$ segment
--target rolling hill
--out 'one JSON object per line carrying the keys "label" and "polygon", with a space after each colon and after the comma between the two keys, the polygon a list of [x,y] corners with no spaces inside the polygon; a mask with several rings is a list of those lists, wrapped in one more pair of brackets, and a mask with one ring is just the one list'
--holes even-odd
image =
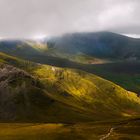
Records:
{"label": "rolling hill", "polygon": [[[139,117],[140,113],[140,98],[136,94],[126,90],[115,84],[109,81],[103,79],[95,75],[74,69],[62,68],[47,65],[43,65],[27,61],[1,53],[0,52],[1,70],[4,73],[2,74],[0,87],[6,82],[8,83],[6,85],[7,93],[3,100],[1,97],[1,104],[6,105],[4,108],[1,108],[2,112],[7,116],[13,115],[13,119],[10,117],[12,120],[26,121],[37,120],[41,121],[56,122],[59,120],[59,122],[70,122],[100,120],[104,120],[125,119],[130,118]],[[3,98],[4,93],[2,91],[1,95]],[[13,114],[9,114],[11,110]],[[24,108],[22,111],[19,109]],[[3,91],[3,88],[0,90]],[[2,119],[6,119],[5,117]]]}
{"label": "rolling hill", "polygon": [[86,114],[82,113],[77,109],[64,104],[63,102],[60,102],[48,96],[43,90],[41,85],[39,81],[33,77],[28,73],[22,70],[12,66],[4,64],[0,64],[0,73],[1,71],[0,80],[0,122],[21,122],[19,123],[29,122],[72,122],[70,123],[77,121],[92,120],[92,118],[87,116]]}

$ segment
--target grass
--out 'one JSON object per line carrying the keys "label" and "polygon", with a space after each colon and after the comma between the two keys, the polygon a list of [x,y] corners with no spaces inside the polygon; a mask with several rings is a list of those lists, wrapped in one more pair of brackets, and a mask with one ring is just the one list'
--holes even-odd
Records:
{"label": "grass", "polygon": [[[95,75],[91,74],[75,69],[61,68],[47,65],[43,65],[26,61],[0,53],[1,63],[3,66],[3,63],[12,65],[17,67],[26,71],[31,75],[33,79],[39,82],[37,85],[32,84],[32,79],[28,80],[20,78],[14,80],[18,80],[13,83],[12,88],[14,89],[21,85],[23,81],[26,90],[27,87],[27,93],[22,89],[18,95],[14,96],[14,101],[16,101],[16,108],[19,112],[17,112],[18,119],[13,121],[15,123],[0,123],[0,139],[5,140],[26,140],[30,139],[35,140],[57,140],[62,139],[73,140],[71,139],[80,140],[93,140],[98,140],[108,133],[111,127],[117,124],[117,129],[110,135],[109,139],[115,140],[127,139],[131,139],[138,140],[140,137],[139,131],[139,127],[137,123],[125,124],[120,125],[121,120],[132,119],[140,116],[140,98],[134,93],[130,92],[111,82]],[[9,100],[13,102],[13,97]],[[21,94],[23,90],[25,94]],[[92,123],[96,121],[100,122]],[[105,123],[101,123],[102,120]],[[23,109],[21,112],[21,107]],[[117,121],[115,123],[112,121]]]}
{"label": "grass", "polygon": [[[140,75],[140,70],[139,72],[140,67],[139,62],[130,62],[132,61],[130,58],[129,62],[118,62],[121,59],[117,59],[117,62],[116,62],[115,58],[106,60],[105,58],[99,58],[91,56],[87,54],[82,53],[78,53],[79,51],[75,54],[66,53],[67,49],[66,48],[66,52],[64,52],[52,46],[50,47],[45,44],[27,40],[24,41],[14,42],[13,43],[8,45],[9,44],[2,43],[0,48],[1,50],[2,51],[12,55],[14,55],[21,58],[44,64],[48,64],[50,65],[63,67],[74,68],[86,71],[95,74],[113,82],[128,90],[135,92],[139,94],[140,92],[140,79],[139,81]],[[127,44],[125,47],[130,49]],[[79,49],[83,47],[81,45]],[[124,69],[128,70],[124,72]],[[115,63],[110,63],[110,62],[114,62]],[[62,47],[64,46],[60,46],[60,48]],[[117,57],[120,56],[119,54]],[[99,64],[97,65],[94,64]]]}
{"label": "grass", "polygon": [[[139,94],[140,92],[140,79],[139,81],[140,77],[140,73],[139,69],[140,67],[140,63],[138,62],[118,62],[116,63],[110,63],[106,64],[98,65],[89,66],[89,71],[92,73],[94,73],[98,75],[115,83],[130,91],[131,91],[135,92]],[[88,70],[88,65],[87,68]]]}
{"label": "grass", "polygon": [[31,140],[29,139],[36,140],[58,140],[62,139],[64,140],[66,139],[71,140],[75,139],[76,140],[80,140],[78,139],[85,140],[93,140],[91,139],[98,140],[103,135],[107,133],[110,126],[101,125],[81,124],[0,124],[0,139],[7,140]]}
{"label": "grass", "polygon": [[[59,54],[54,54],[54,56],[47,55],[43,54],[44,55],[38,54],[39,55],[34,54],[30,55],[25,55],[21,54],[23,55],[16,55],[19,57],[36,62],[44,64],[48,64],[50,65],[62,67],[73,68],[83,70],[90,73],[95,74],[113,82],[128,90],[135,92],[139,94],[140,92],[140,83],[139,79],[140,77],[140,73],[139,69],[140,67],[139,62],[120,62],[110,63],[111,60],[100,60],[92,57],[92,58],[85,55],[80,55],[82,54],[71,56],[73,55],[65,55],[61,57],[58,58]],[[46,54],[48,52],[47,50]]]}
{"label": "grass", "polygon": [[55,49],[51,48],[49,48],[46,52],[47,55],[52,56],[59,58],[70,60],[70,61],[83,64],[102,64],[111,62],[108,60],[98,58],[94,57],[84,54],[80,53],[74,54],[63,53],[58,51],[58,49],[57,51],[55,47]]}
{"label": "grass", "polygon": [[109,123],[102,122],[78,123],[74,124],[54,123],[0,123],[0,139],[5,140],[31,140],[29,139],[36,140],[62,140],[60,139],[66,140],[64,139],[71,140],[98,140],[107,134],[112,127],[116,127],[109,137],[108,136],[108,140],[138,140],[140,139],[140,135],[139,128],[140,130],[139,121],[127,121],[129,122],[120,125],[118,122],[107,122]]}
{"label": "grass", "polygon": [[14,65],[27,71],[37,79],[39,80],[42,86],[42,88],[46,95],[53,99],[57,101],[65,104],[73,108],[75,108],[82,112],[84,112],[85,115],[90,114],[91,117],[96,120],[109,119],[114,119],[117,117],[133,117],[138,115],[139,117],[140,111],[140,100],[135,93],[129,92],[117,85],[109,81],[103,79],[95,75],[91,74],[81,71],[73,69],[61,68],[46,65],[42,65],[33,63],[18,59],[14,57],[9,56],[2,54],[2,56],[3,60],[10,64]]}

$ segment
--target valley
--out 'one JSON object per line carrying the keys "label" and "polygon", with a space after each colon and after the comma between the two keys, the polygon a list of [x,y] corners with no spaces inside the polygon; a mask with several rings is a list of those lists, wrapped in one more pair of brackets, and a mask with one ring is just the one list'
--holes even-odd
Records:
{"label": "valley", "polygon": [[58,67],[62,67],[78,69],[95,74],[101,77],[111,81],[121,86],[126,89],[137,93],[138,94],[140,93],[139,82],[140,73],[139,68],[140,68],[139,53],[140,49],[139,44],[140,44],[140,40],[138,39],[131,38],[117,34],[108,32],[98,32],[96,33],[83,33],[67,34],[61,37],[58,37],[47,40],[44,39],[44,41],[38,42],[30,40],[10,40],[12,41],[5,40],[0,42],[0,51],[6,53],[10,55],[42,64],[46,64]]}
{"label": "valley", "polygon": [[[140,100],[139,96],[140,90],[139,84],[140,72],[140,65],[138,52],[139,50],[139,40],[135,40],[131,39],[111,33],[98,33],[94,34],[84,34],[82,35],[76,34],[76,41],[73,42],[73,35],[69,36],[66,36],[70,42],[65,39],[66,43],[63,42],[63,38],[55,39],[46,43],[45,41],[36,43],[36,42],[29,40],[4,41],[0,42],[0,139],[5,140],[26,140],[30,139],[37,140],[57,140],[61,139],[90,140],[115,140],[132,139],[136,140],[140,139],[139,127],[140,109]],[[124,44],[126,50],[121,51],[115,56],[116,48],[120,42]],[[115,50],[111,47],[113,42],[108,44],[113,38],[118,38],[118,42],[114,44]],[[86,50],[85,44],[93,39],[92,46],[89,43],[88,50]],[[124,43],[132,41],[128,52],[127,44]],[[67,50],[68,45],[73,45],[72,50]],[[130,49],[134,42],[136,50]],[[108,51],[103,50],[109,46]],[[88,51],[90,47],[93,47],[90,52]],[[134,56],[137,60],[131,60]],[[81,39],[83,40],[81,45]]]}
{"label": "valley", "polygon": [[133,120],[129,120],[120,122],[98,122],[78,123],[63,124],[61,123],[49,123],[45,124],[39,123],[0,123],[0,138],[4,140],[28,140],[32,139],[35,140],[39,139],[44,140],[57,140],[64,139],[73,140],[73,139],[77,140],[81,139],[82,140],[105,140],[103,139],[112,140],[123,140],[127,139],[134,140],[138,140],[140,139],[140,135],[139,131],[140,125],[139,127],[140,121],[137,119]]}

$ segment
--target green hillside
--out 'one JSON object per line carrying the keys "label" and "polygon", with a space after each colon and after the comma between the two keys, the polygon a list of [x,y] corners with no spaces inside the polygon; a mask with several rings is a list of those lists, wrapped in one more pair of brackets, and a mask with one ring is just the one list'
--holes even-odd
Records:
{"label": "green hillside", "polygon": [[85,113],[81,112],[76,108],[73,108],[65,104],[54,99],[47,95],[47,91],[44,92],[40,82],[36,79],[26,72],[15,67],[3,64],[0,64],[0,73],[1,71],[0,80],[0,98],[1,96],[0,103],[0,122],[72,122],[70,123],[75,122],[88,120],[92,120],[92,118],[87,116]]}
{"label": "green hillside", "polygon": [[140,65],[139,59],[140,45],[140,40],[138,39],[131,38],[117,34],[108,32],[98,32],[96,33],[81,33],[67,34],[62,36],[49,39],[39,42],[40,41],[24,40],[4,40],[0,41],[0,51],[16,57],[43,64],[46,64],[54,66],[71,68],[83,70],[99,76],[115,83],[126,89],[137,93],[138,95],[140,92],[140,80],[139,82],[140,73],[139,69]]}
{"label": "green hillside", "polygon": [[[55,67],[56,66],[43,65],[39,63],[28,61],[2,53],[0,53],[0,118],[0,139],[5,140],[38,140],[36,139],[45,140],[58,140],[62,139],[73,140],[71,139],[80,140],[97,140],[102,139],[107,136],[109,140],[131,139],[138,140],[140,137],[139,128],[140,106],[140,98],[134,93],[128,91],[109,81],[92,74],[79,70],[75,69]],[[103,73],[101,68],[95,66],[97,71]],[[83,64],[79,64],[75,67],[84,66]]]}
{"label": "green hillside", "polygon": [[[32,109],[34,113],[30,115],[34,115],[38,111],[37,116],[42,120],[57,121],[56,118],[63,121],[63,122],[67,121],[76,120],[82,120],[86,118],[86,120],[100,120],[115,119],[130,118],[139,117],[140,113],[140,98],[134,93],[127,91],[119,86],[118,86],[113,83],[103,79],[95,75],[74,69],[61,68],[45,65],[38,64],[23,60],[0,53],[1,62],[9,64],[17,67],[26,71],[35,79],[40,83],[33,86],[29,81],[31,80],[27,80],[27,85],[29,89],[27,93],[30,97],[31,101],[31,109]],[[25,81],[24,86],[26,85],[26,80],[21,78],[20,82]],[[32,101],[33,97],[38,104],[32,106],[36,102]],[[37,100],[39,95],[40,101]],[[51,103],[50,99],[55,101],[52,102]],[[17,86],[13,87],[17,89]],[[30,89],[31,86],[34,89]],[[33,90],[35,92],[29,92]],[[14,81],[18,84],[19,82]],[[45,101],[45,96],[47,96]],[[89,117],[84,117],[88,115]],[[39,108],[39,110],[35,109]],[[61,119],[59,118],[61,115]],[[48,106],[49,103],[49,108]]]}

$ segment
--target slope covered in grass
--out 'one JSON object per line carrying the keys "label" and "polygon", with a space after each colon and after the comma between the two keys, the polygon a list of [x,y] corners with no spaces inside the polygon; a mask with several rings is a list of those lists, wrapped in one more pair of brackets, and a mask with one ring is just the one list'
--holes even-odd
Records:
{"label": "slope covered in grass", "polygon": [[29,40],[2,40],[0,43],[0,51],[15,55],[18,55],[24,57],[22,56],[27,56],[31,55],[30,56],[42,54],[40,53],[47,51],[48,48],[47,45],[40,42]]}
{"label": "slope covered in grass", "polygon": [[122,62],[112,63],[97,65],[92,65],[84,66],[88,68],[87,69],[83,67],[84,70],[88,72],[93,73],[100,76],[113,82],[121,86],[126,89],[134,92],[138,94],[139,96],[140,92],[140,62],[134,61],[136,62],[131,61],[133,62]]}
{"label": "slope covered in grass", "polygon": [[86,113],[82,112],[77,109],[56,100],[47,95],[47,89],[44,93],[42,85],[38,80],[28,73],[22,70],[12,66],[5,64],[0,63],[0,116],[0,122],[69,122],[88,121],[93,119],[86,114]]}
{"label": "slope covered in grass", "polygon": [[[45,64],[62,67],[74,68],[83,70],[91,73],[96,74],[117,84],[128,90],[135,92],[139,94],[140,92],[140,82],[139,78],[140,76],[139,67],[140,61],[139,63],[140,54],[139,56],[140,48],[140,40],[138,39],[131,38],[117,34],[108,32],[99,32],[95,33],[77,33],[64,35],[60,37],[52,38],[49,40],[47,39],[41,42],[34,41],[30,40],[6,40],[0,41],[0,51],[21,58],[39,63]],[[124,67],[129,70],[130,74],[123,72]],[[118,70],[117,72],[118,67],[121,67],[118,69],[122,69],[122,71]],[[101,65],[92,65],[94,64],[103,64]],[[82,65],[84,64],[91,64],[89,65]]]}
{"label": "slope covered in grass", "polygon": [[[2,60],[9,64],[14,65],[27,71],[36,79],[39,81],[42,87],[41,88],[46,95],[50,98],[58,102],[60,102],[70,107],[78,110],[84,114],[86,115],[88,114],[93,120],[116,119],[124,117],[136,117],[140,115],[140,98],[134,93],[127,91],[119,86],[113,83],[103,79],[95,75],[91,74],[81,71],[73,69],[61,68],[45,65],[37,64],[29,62],[9,56],[8,56],[4,54],[0,54],[3,58]],[[11,61],[8,60],[11,59]]]}
{"label": "slope covered in grass", "polygon": [[[34,70],[33,75],[37,76],[44,85],[45,88],[49,91],[51,97],[52,96],[56,99],[64,102],[85,111],[90,113],[93,114],[94,118],[99,119],[112,118],[116,116],[130,116],[130,117],[139,115],[140,100],[135,93],[130,92],[125,90],[119,86],[116,85],[111,82],[108,81],[94,75],[80,71],[76,70],[68,69],[62,69],[53,67],[43,66],[39,66],[38,68]],[[45,85],[49,85],[47,86],[45,87]]]}
{"label": "slope covered in grass", "polygon": [[140,131],[139,133],[140,125],[140,121],[138,120],[127,120],[129,121],[121,122],[102,122],[82,123],[72,124],[68,124],[56,123],[58,124],[51,123],[47,124],[35,123],[15,123],[17,124],[11,123],[0,123],[0,139],[5,140],[31,140],[29,139],[36,140],[59,140],[63,139],[72,140],[97,140],[102,139],[106,137],[107,140],[139,140],[140,138]]}

